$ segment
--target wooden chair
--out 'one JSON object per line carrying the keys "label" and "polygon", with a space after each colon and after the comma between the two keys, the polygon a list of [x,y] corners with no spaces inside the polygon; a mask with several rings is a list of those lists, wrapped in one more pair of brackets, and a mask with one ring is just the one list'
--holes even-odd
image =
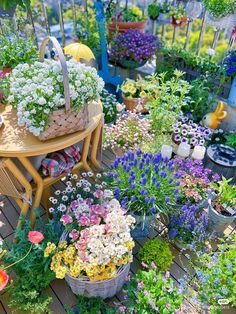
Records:
{"label": "wooden chair", "polygon": [[32,187],[28,181],[10,158],[0,158],[0,194],[14,198],[14,199],[21,209],[20,216],[18,220],[17,227],[21,226],[21,218],[26,217],[28,213],[31,204],[32,192]]}

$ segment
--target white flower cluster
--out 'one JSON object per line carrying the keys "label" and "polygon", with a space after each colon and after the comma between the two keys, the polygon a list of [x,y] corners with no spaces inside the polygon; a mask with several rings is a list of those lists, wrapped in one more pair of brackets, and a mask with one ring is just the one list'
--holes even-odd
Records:
{"label": "white flower cluster", "polygon": [[135,220],[131,215],[126,215],[117,200],[113,199],[108,203],[107,208],[110,212],[105,219],[106,225],[96,225],[89,228],[89,238],[87,243],[87,247],[89,254],[87,257],[89,264],[106,265],[112,262],[118,263],[119,260],[124,258],[124,254],[127,256],[127,260],[132,259],[132,251],[126,243],[133,243],[130,233],[130,228],[135,224]]}
{"label": "white flower cluster", "polygon": [[[18,124],[25,127],[37,137],[42,132],[47,124],[49,114],[54,111],[60,108],[64,108],[65,102],[64,95],[63,78],[61,66],[57,61],[51,60],[46,60],[43,62],[36,62],[30,66],[27,64],[20,64],[12,71],[12,75],[9,79],[9,93],[8,102],[17,108]],[[69,79],[69,83],[71,102],[71,106],[73,110],[79,110],[87,102],[98,99],[101,92],[104,86],[104,82],[98,75],[96,69],[74,61],[67,61]]]}

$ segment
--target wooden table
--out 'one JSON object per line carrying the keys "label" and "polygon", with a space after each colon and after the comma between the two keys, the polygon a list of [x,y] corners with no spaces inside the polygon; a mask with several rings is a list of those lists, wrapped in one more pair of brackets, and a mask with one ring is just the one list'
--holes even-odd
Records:
{"label": "wooden table", "polygon": [[0,157],[4,157],[17,158],[33,178],[32,186],[34,183],[35,196],[33,201],[30,219],[33,224],[35,220],[35,209],[39,207],[42,197],[44,191],[45,197],[48,198],[50,191],[50,186],[61,178],[63,175],[57,178],[48,177],[43,178],[37,170],[33,166],[28,157],[41,155],[51,153],[64,148],[68,147],[77,143],[83,141],[83,147],[80,162],[75,165],[72,171],[82,168],[89,172],[90,168],[87,159],[88,159],[89,149],[91,144],[90,159],[92,164],[97,168],[99,167],[99,163],[97,159],[97,154],[102,131],[103,119],[103,115],[102,104],[99,102],[93,102],[89,104],[89,124],[86,130],[63,136],[43,142],[26,130],[25,127],[19,127],[17,123],[17,118],[16,111],[10,106],[6,106],[0,105],[0,115],[2,115],[4,119],[4,124],[0,129]]}

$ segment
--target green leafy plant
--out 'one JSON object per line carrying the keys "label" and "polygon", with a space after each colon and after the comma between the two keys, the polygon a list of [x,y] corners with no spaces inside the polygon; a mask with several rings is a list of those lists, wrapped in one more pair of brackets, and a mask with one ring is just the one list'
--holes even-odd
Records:
{"label": "green leafy plant", "polygon": [[37,58],[38,56],[38,52],[36,47],[31,38],[26,38],[20,37],[17,35],[12,34],[8,34],[8,35],[5,34],[0,36],[0,67],[4,67],[14,69],[18,64],[22,63],[26,63],[30,64],[34,62]]}
{"label": "green leafy plant", "polygon": [[218,249],[213,255],[205,254],[199,257],[198,262],[201,264],[197,268],[195,264],[195,269],[197,277],[198,289],[198,293],[201,303],[209,305],[210,313],[214,314],[218,314],[222,313],[222,309],[220,305],[220,299],[228,301],[228,306],[235,307],[236,305],[236,283],[235,279],[236,267],[236,252],[235,248],[236,238],[235,234],[224,239],[222,243],[218,245]]}
{"label": "green leafy plant", "polygon": [[[187,15],[185,10],[183,6],[181,5],[176,6],[178,7],[171,7],[170,10],[169,15],[174,18],[176,19],[176,23],[180,25],[182,18],[186,17],[186,15]],[[179,23],[178,22],[179,20]]]}
{"label": "green leafy plant", "polygon": [[142,262],[149,266],[153,263],[154,263],[159,271],[167,271],[172,263],[173,257],[173,256],[169,247],[168,243],[164,242],[158,238],[154,238],[156,239],[148,240],[139,251],[139,256]]}
{"label": "green leafy plant", "polygon": [[165,0],[164,2],[160,7],[160,13],[164,13],[165,14],[169,12],[170,10],[170,4],[169,6],[168,1]]}
{"label": "green leafy plant", "polygon": [[54,275],[49,267],[51,260],[44,258],[44,250],[46,247],[48,241],[58,242],[58,236],[54,229],[53,221],[46,223],[39,219],[36,227],[41,230],[44,236],[44,240],[39,244],[35,245],[27,256],[22,262],[17,263],[28,252],[31,245],[28,238],[28,234],[31,229],[29,221],[24,221],[21,228],[16,230],[16,238],[17,242],[9,243],[3,243],[3,248],[7,251],[2,260],[3,264],[7,266],[10,264],[15,263],[10,269],[15,272],[16,278],[12,284],[7,289],[9,296],[9,306],[12,308],[27,314],[40,314],[45,312],[50,313],[48,306],[52,300],[52,298],[44,293],[45,290],[53,279]]}
{"label": "green leafy plant", "polygon": [[147,19],[147,17],[143,16],[142,11],[135,5],[131,5],[128,9],[124,8],[121,14],[121,17],[122,21],[127,22],[137,22],[142,21]]}
{"label": "green leafy plant", "polygon": [[212,186],[217,194],[217,201],[222,205],[226,207],[232,207],[236,206],[236,185],[233,185],[229,184],[232,180],[232,178],[227,180],[224,176],[222,176],[222,180],[217,183],[211,183]]}
{"label": "green leafy plant", "polygon": [[[190,101],[190,97],[188,95],[191,87],[189,83],[182,79],[184,73],[175,69],[173,77],[167,81],[165,79],[165,72],[158,75],[153,75],[150,79],[150,83],[149,85],[152,92],[152,96],[146,106],[149,110],[150,117],[154,131],[158,134],[162,133],[166,134],[172,132],[172,126],[175,122],[178,115],[182,112],[182,108],[187,105]],[[153,89],[153,85],[155,85],[155,89]],[[147,91],[148,90],[148,86],[146,86]]]}
{"label": "green leafy plant", "polygon": [[225,144],[229,146],[231,146],[231,147],[236,149],[236,133],[233,133],[226,136],[226,142]]}
{"label": "green leafy plant", "polygon": [[117,102],[117,100],[115,96],[104,89],[100,95],[100,99],[103,105],[103,109],[104,115],[105,123],[109,123],[114,122],[119,111],[123,110],[123,106]]}
{"label": "green leafy plant", "polygon": [[164,314],[172,314],[177,313],[181,306],[183,302],[183,298],[182,291],[177,289],[174,285],[174,281],[170,277],[169,273],[164,274],[159,272],[157,268],[153,265],[154,268],[147,271],[140,271],[135,275],[134,275],[129,284],[125,288],[126,292],[125,299],[129,300],[127,307],[123,306],[122,311],[127,314],[142,313],[154,314],[158,312]]}
{"label": "green leafy plant", "polygon": [[18,5],[22,7],[24,7],[28,8],[30,6],[30,2],[32,1],[29,0],[1,0],[0,5],[3,9],[3,10],[7,10],[11,7],[14,7]]}
{"label": "green leafy plant", "polygon": [[156,20],[158,17],[160,13],[161,7],[157,2],[157,0],[153,0],[153,1],[148,7],[148,13],[149,17],[153,20]]}
{"label": "green leafy plant", "polygon": [[100,298],[90,298],[83,296],[77,296],[76,305],[75,310],[70,310],[68,306],[64,307],[66,308],[66,313],[69,314],[76,314],[76,312],[78,308],[78,314],[80,313],[83,314],[115,314],[117,311],[109,306]]}
{"label": "green leafy plant", "polygon": [[235,2],[235,0],[203,0],[203,3],[205,7],[214,18],[222,18],[229,15],[234,14],[236,9]]}

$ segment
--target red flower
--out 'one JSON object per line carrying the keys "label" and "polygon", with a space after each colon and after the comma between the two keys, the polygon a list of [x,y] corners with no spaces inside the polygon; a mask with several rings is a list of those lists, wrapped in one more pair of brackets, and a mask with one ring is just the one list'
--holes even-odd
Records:
{"label": "red flower", "polygon": [[9,280],[9,277],[6,272],[0,269],[0,291],[2,291],[6,286]]}
{"label": "red flower", "polygon": [[28,239],[31,243],[36,244],[41,243],[39,242],[43,241],[44,237],[42,233],[37,231],[30,231],[28,234]]}

